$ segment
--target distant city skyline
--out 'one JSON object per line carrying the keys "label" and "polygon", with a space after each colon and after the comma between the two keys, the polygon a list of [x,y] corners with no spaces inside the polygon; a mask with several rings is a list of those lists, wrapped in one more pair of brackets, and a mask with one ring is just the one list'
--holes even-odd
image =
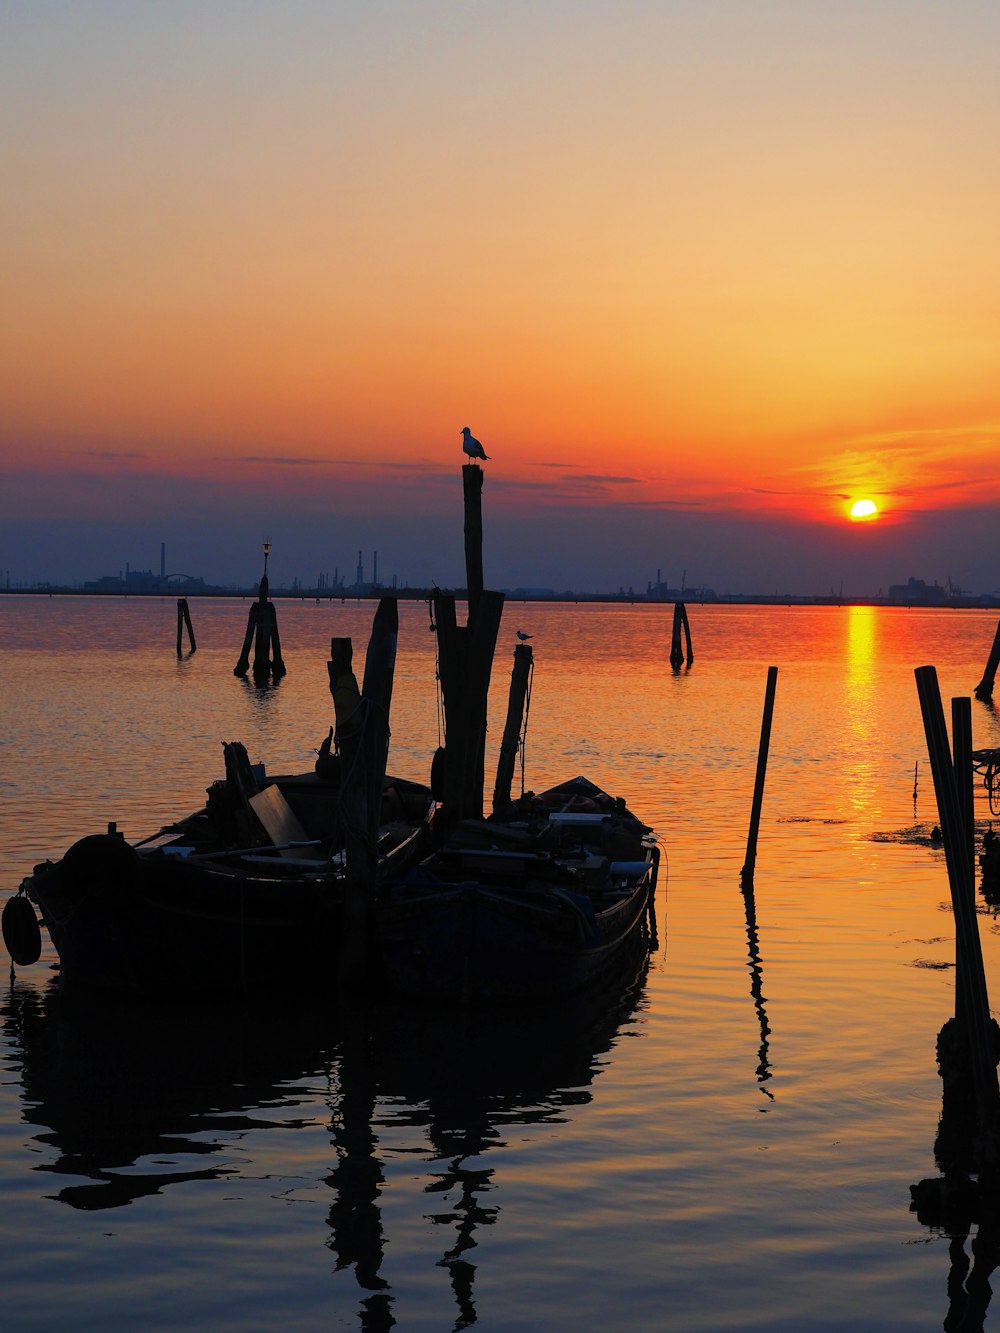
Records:
{"label": "distant city skyline", "polygon": [[[508,593],[601,596],[633,595],[640,598],[657,591],[686,594],[694,600],[701,591],[723,598],[787,596],[801,598],[887,599],[894,588],[925,585],[931,598],[939,588],[943,596],[1000,597],[1000,588],[977,587],[950,576],[906,574],[881,575],[873,586],[856,587],[841,580],[807,586],[800,576],[770,587],[701,579],[685,566],[678,572],[660,565],[621,582],[554,582],[539,578],[518,583],[486,576],[487,585],[505,589]],[[194,562],[180,559],[185,568],[176,567],[168,541],[156,543],[157,560],[127,558],[115,568],[85,569],[70,576],[14,577],[9,569],[0,568],[0,587],[11,589],[52,586],[107,591],[114,583],[160,583],[169,590],[187,591],[182,580],[223,590],[246,590],[256,586],[263,570],[262,541],[247,547],[245,570],[223,577],[212,573],[213,565],[198,569]],[[271,540],[268,572],[272,589],[317,591],[327,595],[352,594],[373,589],[398,590],[465,587],[465,572],[460,553],[452,552],[444,563],[455,576],[448,580],[414,577],[407,568],[388,569],[378,548],[355,551],[354,558],[324,569],[288,568],[287,554]],[[451,545],[460,544],[461,531],[451,533]],[[229,560],[225,567],[235,572],[237,562]],[[878,571],[868,570],[869,584]]]}

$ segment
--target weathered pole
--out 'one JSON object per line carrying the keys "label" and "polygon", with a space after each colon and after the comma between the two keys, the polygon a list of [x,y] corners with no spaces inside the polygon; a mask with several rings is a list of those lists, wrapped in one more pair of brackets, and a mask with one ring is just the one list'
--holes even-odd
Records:
{"label": "weathered pole", "polygon": [[[971,702],[969,698],[952,698],[952,761],[958,807],[963,854],[968,858],[969,880],[974,892],[975,850]],[[966,968],[961,939],[956,936],[956,974],[961,975]],[[956,1017],[964,1020],[964,993],[961,985],[956,985],[955,1006]]]}
{"label": "weathered pole", "polygon": [[389,742],[389,719],[398,636],[398,605],[394,598],[382,598],[377,609],[368,648],[363,689],[359,690],[352,664],[352,641],[348,638],[331,638],[329,681],[336,717],[336,746],[341,759],[341,782],[338,805],[345,833],[345,875],[339,981],[343,992],[355,994],[365,979],[369,952],[370,916],[377,878],[378,860],[377,848],[383,786]]}
{"label": "weathered pole", "polygon": [[969,852],[967,831],[946,727],[935,667],[923,666],[915,669],[916,679],[945,852],[956,930],[957,986],[961,987],[962,997],[958,1005],[963,1017],[976,1097],[981,1167],[995,1173],[998,1166],[998,1132],[1000,1128],[1000,1089],[997,1082],[994,1039],[976,910],[973,867]]}
{"label": "weathered pole", "polygon": [[285,675],[287,670],[282,658],[275,606],[268,599],[269,579],[265,572],[260,581],[257,601],[250,606],[247,628],[241,653],[234,670],[234,675],[243,676],[248,673],[251,643],[254,651],[253,672],[254,680],[259,683],[264,682],[271,676],[277,679]]}
{"label": "weathered pole", "polygon": [[251,646],[256,632],[258,613],[258,603],[254,602],[250,606],[246,631],[240,655],[232,673],[237,676],[245,676],[249,669],[249,659]]}
{"label": "weathered pole", "polygon": [[519,642],[514,648],[507,714],[500,748],[492,808],[495,815],[507,810],[511,804],[511,789],[516,759],[520,743],[522,725],[531,674],[533,669],[533,655],[531,645]]}
{"label": "weathered pole", "polygon": [[484,477],[482,468],[477,464],[472,463],[463,465],[464,523],[465,555],[467,578],[468,618],[470,626],[475,623],[484,586],[482,543],[483,532],[481,499]]}
{"label": "weathered pole", "polygon": [[253,675],[256,680],[266,679],[270,675],[271,617],[269,613],[273,608],[268,600],[268,581],[266,573],[260,581],[258,597],[254,645]]}
{"label": "weathered pole", "polygon": [[746,857],[741,873],[741,882],[745,888],[753,883],[758,835],[768,755],[778,668],[770,665],[768,670],[751,815],[747,846]]}
{"label": "weathered pole", "polygon": [[988,702],[992,699],[995,679],[1000,660],[1000,621],[998,624],[993,643],[983,677],[975,689],[975,696],[979,701]]}
{"label": "weathered pole", "polygon": [[483,589],[482,532],[482,507],[483,472],[477,463],[463,464],[464,522],[468,623],[458,627],[454,596],[436,590],[433,597],[433,615],[438,637],[438,662],[446,730],[441,782],[442,806],[438,822],[444,832],[464,818],[483,818],[488,692],[504,600],[503,594]]}
{"label": "weathered pole", "polygon": [[182,656],[182,645],[183,631],[186,626],[190,645],[190,653],[196,652],[196,644],[187,598],[179,598],[177,602],[177,629],[176,650],[178,658]]}
{"label": "weathered pole", "polygon": [[456,625],[455,597],[436,590],[433,601],[438,640],[438,658],[446,731],[441,820],[444,829],[465,818],[482,818],[484,786],[488,691],[504,601],[503,593],[484,591],[481,595],[478,615],[474,623],[464,627]]}
{"label": "weathered pole", "polygon": [[682,629],[685,638],[686,652],[686,662],[689,667],[693,661],[693,655],[690,629],[685,604],[677,601],[674,606],[670,663],[675,669],[680,667],[685,660],[685,654],[681,646],[681,639]]}

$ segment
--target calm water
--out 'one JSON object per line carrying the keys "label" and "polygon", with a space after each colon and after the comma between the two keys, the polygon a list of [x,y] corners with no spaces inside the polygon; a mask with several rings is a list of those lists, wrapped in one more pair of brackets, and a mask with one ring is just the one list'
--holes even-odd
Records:
{"label": "calm water", "polygon": [[[923,1227],[909,1208],[909,1184],[937,1174],[932,1149],[942,1100],[933,1043],[952,1007],[954,935],[943,856],[926,842],[935,811],[912,668],[935,663],[945,698],[973,693],[991,647],[997,614],[850,608],[689,608],[696,662],[677,674],[667,665],[672,608],[508,605],[494,677],[490,766],[502,727],[514,629],[532,631],[536,666],[525,755],[529,787],[583,772],[622,796],[660,833],[667,855],[658,951],[618,1004],[524,1021],[389,1011],[349,1024],[323,1012],[197,1014],[176,994],[160,1012],[65,1010],[53,988],[52,952],[3,989],[0,1136],[2,1304],[7,1328],[416,1329],[920,1330],[944,1326],[951,1281],[973,1247]],[[277,603],[288,677],[265,692],[232,677],[246,622],[247,602],[193,602],[198,653],[177,661],[173,602],[0,598],[5,718],[0,736],[1,891],[13,890],[34,862],[114,819],[133,838],[196,806],[222,769],[221,740],[240,739],[273,770],[308,769],[333,717],[325,667],[331,635],[352,635],[361,660],[374,607]],[[390,768],[423,777],[438,739],[433,638],[425,606],[402,606]],[[752,970],[739,872],[744,858],[767,665],[780,668],[756,875],[759,966]],[[988,978],[1000,1006],[1000,932],[986,908],[980,915]],[[974,703],[974,745],[1000,748],[1000,723],[990,708]]]}

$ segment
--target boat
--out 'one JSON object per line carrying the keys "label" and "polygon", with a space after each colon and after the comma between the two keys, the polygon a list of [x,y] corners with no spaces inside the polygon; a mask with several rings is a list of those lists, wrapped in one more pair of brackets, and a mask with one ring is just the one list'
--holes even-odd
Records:
{"label": "boat", "polygon": [[401,874],[384,877],[379,887],[373,914],[385,989],[417,997],[465,1003],[504,1003],[547,999],[600,985],[625,958],[647,946],[650,930],[655,931],[654,900],[660,852],[651,831],[624,804],[584,777],[577,777],[537,794],[530,792],[484,820],[462,820],[440,846]]}
{"label": "boat", "polygon": [[[336,974],[346,867],[338,757],[322,750],[314,772],[269,777],[262,765],[251,765],[241,742],[223,743],[226,776],[208,787],[205,807],[133,844],[115,828],[78,839],[59,860],[39,863],[10,902],[21,910],[4,921],[5,942],[16,963],[32,962],[31,922],[23,915],[33,903],[59,957],[63,988],[152,995],[257,993],[328,986]],[[398,875],[429,850],[436,803],[428,786],[389,775],[383,780],[377,844],[377,876]]]}

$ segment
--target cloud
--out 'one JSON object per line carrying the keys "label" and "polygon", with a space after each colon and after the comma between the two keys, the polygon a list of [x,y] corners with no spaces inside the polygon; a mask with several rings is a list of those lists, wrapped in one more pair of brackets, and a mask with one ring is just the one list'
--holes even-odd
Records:
{"label": "cloud", "polygon": [[149,457],[148,453],[140,451],[89,450],[82,451],[82,456],[116,460],[145,459]]}

